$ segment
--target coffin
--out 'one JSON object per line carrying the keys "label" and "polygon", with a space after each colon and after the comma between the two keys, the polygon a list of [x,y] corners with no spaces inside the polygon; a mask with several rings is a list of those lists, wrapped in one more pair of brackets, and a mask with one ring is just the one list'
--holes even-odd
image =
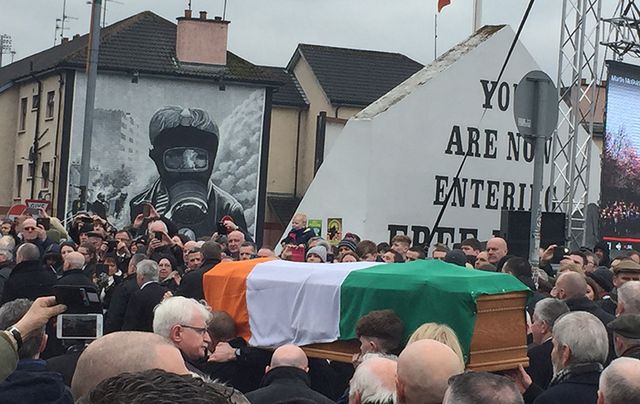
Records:
{"label": "coffin", "polygon": [[421,260],[400,264],[361,263],[338,264],[314,264],[262,259],[248,261],[221,263],[206,273],[203,280],[206,300],[213,309],[227,311],[236,321],[239,334],[253,346],[272,348],[287,343],[293,343],[303,347],[309,356],[345,362],[350,362],[353,354],[359,351],[359,344],[355,337],[355,324],[360,317],[372,310],[392,309],[401,317],[405,324],[407,338],[417,327],[426,322],[444,323],[454,329],[460,341],[469,369],[491,371],[515,368],[518,364],[527,365],[525,305],[529,294],[527,287],[510,275],[471,270],[442,262]]}
{"label": "coffin", "polygon": [[[523,313],[528,294],[523,291],[503,294],[482,296],[477,299],[477,316],[470,347],[469,360],[466,368],[471,370],[492,372],[517,368],[520,363],[524,368],[528,366],[526,331],[526,321]],[[342,362],[351,362],[354,353],[358,353],[360,344],[358,340],[347,340],[329,343],[305,345],[303,348],[309,357],[322,358]]]}

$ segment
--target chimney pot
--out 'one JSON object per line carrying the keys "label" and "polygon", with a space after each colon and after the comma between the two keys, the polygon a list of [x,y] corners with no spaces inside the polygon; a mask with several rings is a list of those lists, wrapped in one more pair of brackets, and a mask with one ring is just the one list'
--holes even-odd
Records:
{"label": "chimney pot", "polygon": [[75,34],[73,37],[74,40],[80,37],[80,34]]}
{"label": "chimney pot", "polygon": [[185,10],[184,11],[184,17],[187,18],[192,18],[192,10],[188,9],[187,9]]}
{"label": "chimney pot", "polygon": [[63,37],[62,40],[63,45],[64,43],[68,43],[69,42],[69,38],[67,37]]}
{"label": "chimney pot", "polygon": [[207,18],[207,12],[205,11],[200,11],[199,14],[200,19],[202,20],[206,20]]}
{"label": "chimney pot", "polygon": [[218,21],[222,21],[222,17],[220,16],[216,16],[215,15],[214,20]]}

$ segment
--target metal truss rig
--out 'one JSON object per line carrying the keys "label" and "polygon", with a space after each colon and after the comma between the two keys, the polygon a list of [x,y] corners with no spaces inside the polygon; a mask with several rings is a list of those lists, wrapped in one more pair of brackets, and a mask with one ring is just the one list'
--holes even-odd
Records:
{"label": "metal truss rig", "polygon": [[601,0],[563,0],[561,36],[558,69],[558,87],[559,115],[558,128],[553,138],[551,171],[550,176],[554,211],[564,212],[566,216],[566,229],[569,246],[576,247],[585,245],[586,237],[586,219],[589,189],[592,137],[597,93],[600,32]]}
{"label": "metal truss rig", "polygon": [[609,24],[608,38],[602,44],[612,50],[619,61],[626,55],[630,55],[636,57],[640,57],[640,9],[636,3],[636,0],[620,0],[615,12],[615,17],[608,19],[603,19],[604,22]]}

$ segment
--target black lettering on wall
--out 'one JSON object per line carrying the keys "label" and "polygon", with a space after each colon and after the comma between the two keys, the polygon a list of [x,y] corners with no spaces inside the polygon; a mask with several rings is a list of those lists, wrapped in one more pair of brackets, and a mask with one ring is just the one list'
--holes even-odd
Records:
{"label": "black lettering on wall", "polygon": [[[445,153],[447,154],[464,155],[464,153],[461,136],[460,130],[460,126],[454,125],[452,129],[451,133]],[[456,148],[455,152],[451,150],[454,146]]]}
{"label": "black lettering on wall", "polygon": [[497,194],[499,191],[500,182],[497,181],[487,180],[487,201],[485,207],[487,209],[497,210],[499,202],[498,199]]}
{"label": "black lettering on wall", "polygon": [[460,228],[458,229],[460,237],[460,240],[463,241],[470,238],[476,238],[477,240],[478,234],[478,229],[468,228]]}
{"label": "black lettering on wall", "polygon": [[463,207],[465,206],[466,192],[468,179],[464,178],[460,179],[461,178],[453,178],[452,188],[454,189],[451,201],[451,206],[458,206]]}
{"label": "black lettering on wall", "polygon": [[474,208],[480,208],[479,199],[479,197],[480,189],[484,190],[484,181],[482,180],[477,179],[473,179],[472,178],[470,187],[473,188],[474,196],[474,198],[472,206]]}
{"label": "black lettering on wall", "polygon": [[488,109],[492,109],[491,99],[495,90],[497,85],[497,81],[480,80],[482,86],[484,97],[484,102],[482,107]]}
{"label": "black lettering on wall", "polygon": [[430,231],[429,227],[416,225],[412,225],[411,230],[413,233],[413,246],[423,246],[427,243],[429,239]]}
{"label": "black lettering on wall", "polygon": [[408,231],[408,226],[404,225],[400,225],[390,224],[388,225],[389,237],[389,243],[391,243],[391,241],[395,236],[399,234],[403,234],[406,235]]}
{"label": "black lettering on wall", "polygon": [[467,154],[468,156],[479,157],[481,156],[479,149],[480,132],[479,129],[471,127],[467,127],[468,135],[468,143]]}
{"label": "black lettering on wall", "polygon": [[485,129],[485,135],[486,139],[485,144],[485,152],[483,156],[485,158],[489,158],[496,159],[497,150],[494,143],[497,139],[497,130],[493,129]]}
{"label": "black lettering on wall", "polygon": [[505,82],[502,82],[499,87],[498,98],[498,104],[499,108],[501,111],[505,111],[508,109],[510,100],[510,89],[509,85]]}
{"label": "black lettering on wall", "polygon": [[503,182],[503,200],[501,209],[514,210],[514,202],[515,184],[510,182]]}
{"label": "black lettering on wall", "polygon": [[440,176],[436,175],[435,178],[436,183],[435,190],[435,199],[432,205],[443,205],[445,202],[447,193],[448,177],[444,176]]}

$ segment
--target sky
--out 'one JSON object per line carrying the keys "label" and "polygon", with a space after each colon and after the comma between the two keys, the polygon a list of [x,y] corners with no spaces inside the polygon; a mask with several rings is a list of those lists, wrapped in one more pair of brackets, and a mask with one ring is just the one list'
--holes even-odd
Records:
{"label": "sky", "polygon": [[[429,64],[434,58],[434,26],[437,0],[227,0],[226,18],[231,21],[229,35],[229,50],[255,64],[278,66],[286,66],[298,43],[303,43],[385,51],[402,53],[423,64]],[[0,33],[12,36],[16,60],[53,46],[57,19],[62,17],[63,0],[32,0],[28,1],[0,0]],[[553,78],[557,76],[562,0],[536,0],[521,39],[543,70]],[[439,55],[469,36],[472,30],[472,0],[453,0],[438,16],[438,35],[437,50]],[[150,10],[173,22],[187,6],[188,0],[109,0],[106,17],[107,25],[145,10]],[[510,24],[515,31],[530,0],[484,0],[482,8],[482,24]],[[88,33],[91,7],[86,0],[66,0],[68,20],[65,36]],[[224,0],[192,0],[194,15],[200,10],[208,11],[210,17],[223,14]],[[602,0],[602,17],[612,17],[617,2],[613,0]],[[4,55],[3,64],[10,62],[10,55]]]}

